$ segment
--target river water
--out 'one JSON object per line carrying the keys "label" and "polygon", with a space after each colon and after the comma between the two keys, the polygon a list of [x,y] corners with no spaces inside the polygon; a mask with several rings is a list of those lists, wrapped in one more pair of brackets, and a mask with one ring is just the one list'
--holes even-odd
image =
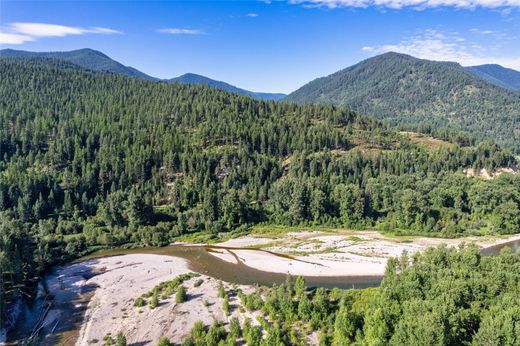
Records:
{"label": "river water", "polygon": [[[80,261],[85,259],[128,254],[152,254],[174,256],[186,259],[191,270],[228,282],[249,285],[256,284],[270,286],[274,283],[278,284],[284,282],[286,278],[286,274],[262,271],[249,267],[237,259],[239,263],[232,263],[211,255],[212,251],[238,250],[244,248],[231,248],[215,246],[195,246],[171,245],[166,247],[156,248],[150,248],[120,249],[102,250],[94,253],[79,260]],[[358,288],[377,287],[382,280],[382,276],[305,276],[306,282],[309,287],[342,288]],[[493,246],[482,250],[483,256],[496,255],[504,248],[511,247],[516,252],[520,250],[520,239]],[[261,251],[265,250],[246,248],[252,250]],[[284,257],[284,255],[278,255]]]}
{"label": "river water", "polygon": [[512,241],[493,246],[486,248],[481,251],[482,255],[487,256],[494,255],[498,255],[502,249],[507,248],[507,247],[512,248],[513,252],[518,252],[520,249],[520,239],[519,239]]}

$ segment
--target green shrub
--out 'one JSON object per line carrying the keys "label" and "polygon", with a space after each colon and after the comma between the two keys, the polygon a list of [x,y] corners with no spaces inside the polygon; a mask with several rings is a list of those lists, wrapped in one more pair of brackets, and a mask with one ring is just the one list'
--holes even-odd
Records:
{"label": "green shrub", "polygon": [[220,343],[218,342],[225,340],[227,334],[225,329],[222,324],[223,323],[217,322],[211,326],[208,331],[206,335],[206,341],[205,345],[210,346],[216,346]]}
{"label": "green shrub", "polygon": [[149,304],[150,308],[153,309],[157,307],[159,302],[158,297],[158,291],[159,290],[155,289],[153,295]]}
{"label": "green shrub", "polygon": [[119,331],[116,337],[116,341],[115,346],[127,346],[127,341],[125,335],[120,331]]}
{"label": "green shrub", "polygon": [[178,287],[176,295],[176,303],[182,303],[186,301],[187,299],[187,292],[185,287],[181,285],[181,286]]}
{"label": "green shrub", "polygon": [[224,298],[223,305],[223,310],[225,315],[228,316],[230,315],[230,311],[229,300],[227,296]]}
{"label": "green shrub", "polygon": [[219,282],[218,293],[218,297],[220,298],[224,298],[227,294],[222,282]]}
{"label": "green shrub", "polygon": [[232,317],[234,318],[231,318],[229,327],[230,335],[231,336],[232,336],[236,339],[241,337],[241,327],[239,321],[236,317]]}
{"label": "green shrub", "polygon": [[171,342],[168,338],[163,336],[164,337],[161,337],[158,341],[157,346],[171,346],[172,344]]}
{"label": "green shrub", "polygon": [[248,346],[258,346],[261,344],[262,338],[262,332],[259,326],[251,326],[246,336],[246,341]]}
{"label": "green shrub", "polygon": [[145,299],[141,296],[142,297],[139,297],[135,300],[134,305],[136,307],[143,307],[146,303]]}

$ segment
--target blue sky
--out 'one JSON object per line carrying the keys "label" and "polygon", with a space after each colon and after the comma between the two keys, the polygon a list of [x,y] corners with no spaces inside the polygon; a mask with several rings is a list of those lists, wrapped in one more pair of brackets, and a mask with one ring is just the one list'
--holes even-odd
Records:
{"label": "blue sky", "polygon": [[148,1],[15,1],[1,0],[0,5],[0,47],[36,51],[69,50],[88,47],[99,50],[123,64],[132,66],[150,75],[162,78],[171,78],[187,72],[197,73],[254,91],[279,92],[291,92],[312,79],[323,76],[385,51],[399,51],[427,59],[456,61],[466,65],[497,63],[520,70],[520,0],[317,0],[261,1]]}

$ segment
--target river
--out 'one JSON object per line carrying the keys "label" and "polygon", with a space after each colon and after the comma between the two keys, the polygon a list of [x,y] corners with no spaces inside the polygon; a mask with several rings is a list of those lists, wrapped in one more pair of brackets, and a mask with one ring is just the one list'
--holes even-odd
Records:
{"label": "river", "polygon": [[[235,248],[207,246],[197,246],[171,245],[166,247],[156,248],[145,248],[101,250],[79,260],[117,255],[132,254],[152,254],[174,256],[186,259],[191,270],[203,274],[228,282],[240,284],[252,285],[254,284],[270,286],[274,283],[280,284],[284,282],[286,278],[286,274],[262,271],[252,268],[244,264],[239,260],[235,264],[213,256],[210,252],[229,249],[230,250],[236,250],[240,248]],[[305,276],[306,282],[309,287],[342,288],[359,288],[374,287],[378,286],[382,279],[382,276]],[[256,249],[258,251],[264,251],[266,250]],[[283,254],[277,256],[286,257]],[[271,254],[278,255],[271,252]]]}
{"label": "river", "polygon": [[[246,266],[237,257],[237,263],[228,262],[212,255],[211,251],[234,250],[240,249],[208,245],[202,246],[171,245],[166,247],[156,248],[114,249],[97,251],[74,262],[81,262],[89,259],[130,254],[151,254],[173,256],[185,259],[188,263],[190,270],[216,278],[227,282],[248,285],[256,284],[270,286],[274,283],[282,283],[287,278],[285,274],[262,271]],[[382,280],[382,276],[305,276],[306,282],[309,287],[342,288],[356,288],[377,287]],[[22,316],[26,316],[18,324],[18,329],[9,335],[10,345],[15,345],[25,333],[35,316],[41,308],[44,301],[39,299],[31,305],[26,305],[25,310]],[[489,247],[482,250],[482,255],[486,256],[497,255],[504,247],[510,247],[517,253],[520,249],[520,238],[513,241]],[[69,322],[77,327],[69,328],[69,335],[75,335],[79,329],[81,316],[76,316],[75,322]],[[88,302],[88,297],[79,303],[83,312]],[[44,342],[43,345],[50,345],[55,343]],[[288,256],[271,253],[271,254],[283,257]],[[48,276],[55,275],[53,270]],[[27,316],[33,316],[28,322]],[[258,251],[266,251],[261,249],[254,249]],[[62,341],[64,334],[60,333]]]}

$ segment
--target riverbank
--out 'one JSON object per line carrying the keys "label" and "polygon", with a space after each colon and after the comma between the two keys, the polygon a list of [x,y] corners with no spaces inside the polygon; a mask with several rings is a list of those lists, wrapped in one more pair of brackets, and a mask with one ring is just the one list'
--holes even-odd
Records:
{"label": "riverbank", "polygon": [[443,244],[450,246],[459,246],[463,244],[475,244],[483,249],[516,240],[520,240],[520,234],[501,237],[496,236],[482,237],[467,237],[452,239],[417,237],[406,236],[404,237],[388,236],[375,231],[348,231],[326,232],[319,231],[311,232],[290,232],[273,238],[246,236],[233,239],[215,245],[210,254],[223,260],[233,263],[239,261],[245,265],[258,270],[294,275],[315,276],[380,276],[384,274],[388,258],[400,256],[405,251],[410,255],[423,250]]}
{"label": "riverbank", "polygon": [[[450,239],[415,237],[395,237],[369,231],[313,231],[288,233],[274,238],[248,236],[236,238],[212,246],[196,245],[172,246],[160,248],[116,249],[103,251],[77,263],[55,268],[44,280],[47,293],[42,307],[50,306],[40,327],[39,333],[43,338],[43,345],[89,345],[102,344],[105,336],[123,332],[130,344],[146,345],[153,344],[162,336],[167,336],[175,343],[179,343],[196,320],[201,320],[208,325],[217,320],[228,321],[222,310],[222,299],[217,297],[219,281],[223,280],[227,289],[240,289],[245,292],[253,290],[253,283],[258,282],[268,285],[285,280],[285,274],[306,275],[311,286],[346,287],[372,285],[384,272],[387,259],[406,251],[411,254],[429,247],[444,244],[455,246],[465,243],[474,243],[484,249],[508,242],[520,240],[520,235],[505,237],[469,237],[458,239]],[[160,283],[193,271],[203,274],[185,282],[189,298],[186,303],[176,304],[172,298],[161,299],[157,308],[134,307],[135,299],[153,288]],[[231,295],[232,314],[242,320],[246,317],[254,318],[238,312],[239,299]],[[374,276],[365,283],[361,277]],[[201,278],[202,285],[195,284]]]}

